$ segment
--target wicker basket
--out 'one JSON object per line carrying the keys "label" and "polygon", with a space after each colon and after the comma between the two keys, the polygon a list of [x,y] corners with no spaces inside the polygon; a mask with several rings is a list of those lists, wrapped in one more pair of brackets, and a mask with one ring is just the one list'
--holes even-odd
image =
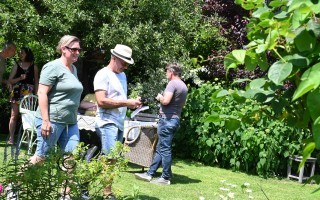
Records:
{"label": "wicker basket", "polygon": [[138,126],[133,126],[128,129],[127,132],[128,133],[134,128],[139,128],[139,132],[138,136],[134,139],[130,141],[131,140],[126,140],[125,143],[130,149],[131,150],[124,155],[129,159],[129,162],[139,165],[143,167],[149,167],[151,164],[153,159],[154,153],[156,146],[158,137],[157,134],[157,125],[136,125]]}

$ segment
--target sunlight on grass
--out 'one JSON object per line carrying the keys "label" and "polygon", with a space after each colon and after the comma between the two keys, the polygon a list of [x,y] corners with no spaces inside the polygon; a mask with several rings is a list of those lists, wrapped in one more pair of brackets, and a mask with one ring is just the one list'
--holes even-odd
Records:
{"label": "sunlight on grass", "polygon": [[[269,179],[264,179],[256,176],[248,175],[244,173],[236,172],[215,167],[205,166],[199,163],[188,160],[175,160],[172,167],[173,175],[172,184],[167,186],[157,185],[135,179],[134,173],[141,172],[142,168],[135,165],[130,164],[128,170],[122,173],[122,176],[115,181],[114,190],[119,189],[122,195],[126,197],[135,196],[139,195],[140,199],[147,200],[175,200],[179,199],[188,200],[208,200],[223,199],[221,196],[231,199],[250,199],[250,195],[254,199],[266,200],[267,198],[273,200],[299,200],[301,199],[316,200],[320,199],[320,192],[315,192],[320,186],[310,184],[304,185],[292,180],[271,178]],[[5,144],[5,136],[0,134],[0,162],[3,163],[3,156]],[[155,175],[160,177],[160,171]]]}
{"label": "sunlight on grass", "polygon": [[[246,174],[218,168],[206,166],[196,162],[188,161],[176,160],[172,167],[173,173],[172,185],[168,186],[160,186],[141,181],[135,179],[134,174],[136,172],[141,172],[141,168],[133,165],[130,165],[129,169],[123,173],[123,177],[115,182],[115,187],[122,189],[122,195],[131,195],[134,185],[140,188],[139,189],[140,199],[149,199],[153,200],[160,199],[172,200],[179,199],[203,199],[207,200],[214,199],[220,199],[219,195],[223,194],[226,195],[234,196],[235,199],[247,199],[251,196],[255,199],[263,199],[282,200],[286,199],[290,200],[294,199],[299,200],[301,199],[316,200],[320,199],[320,192],[312,193],[320,186],[316,185],[306,185],[300,184],[296,181],[284,179],[280,180],[274,179],[265,179],[254,176],[246,175]],[[228,188],[228,190],[223,193],[219,188]],[[241,185],[245,185],[249,188],[242,189]],[[156,175],[160,176],[160,172]],[[220,180],[226,180],[223,182]]]}

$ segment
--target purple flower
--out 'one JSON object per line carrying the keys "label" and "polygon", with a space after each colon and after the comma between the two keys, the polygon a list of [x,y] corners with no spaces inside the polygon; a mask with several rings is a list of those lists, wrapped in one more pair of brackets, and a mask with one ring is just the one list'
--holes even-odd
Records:
{"label": "purple flower", "polygon": [[2,184],[0,184],[0,195],[2,193],[3,189]]}

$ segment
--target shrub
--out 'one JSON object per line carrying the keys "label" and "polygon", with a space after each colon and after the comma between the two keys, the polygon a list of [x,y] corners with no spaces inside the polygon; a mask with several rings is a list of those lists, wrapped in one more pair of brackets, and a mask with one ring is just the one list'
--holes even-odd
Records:
{"label": "shrub", "polygon": [[[183,156],[189,156],[207,164],[214,165],[225,168],[229,168],[255,174],[262,176],[285,176],[288,157],[293,154],[297,154],[302,148],[302,139],[310,136],[310,132],[304,129],[293,128],[280,121],[273,118],[273,114],[270,108],[253,100],[247,99],[239,103],[229,96],[220,101],[214,100],[212,96],[218,91],[221,91],[222,87],[220,83],[216,83],[215,85],[205,84],[198,88],[192,88],[189,94],[187,102],[182,115],[181,127],[175,138],[175,143],[174,150],[181,155],[181,146],[184,149],[190,149],[190,155],[184,152]],[[237,120],[241,117],[242,121]],[[248,121],[252,123],[243,123]]]}
{"label": "shrub", "polygon": [[[119,177],[121,172],[127,168],[127,159],[123,158],[123,153],[128,150],[119,142],[117,142],[116,146],[108,156],[101,155],[88,162],[83,157],[86,147],[80,145],[75,153],[71,155],[63,155],[58,152],[52,151],[43,163],[34,165],[28,164],[27,158],[12,159],[6,162],[1,166],[0,171],[2,185],[5,186],[11,185],[12,191],[19,196],[19,199],[58,199],[66,188],[66,186],[70,186],[70,196],[74,199],[80,199],[83,190],[90,189],[90,195],[95,199],[100,199],[102,195],[102,191],[106,186],[110,185],[115,178]],[[115,159],[115,163],[110,164],[109,156]],[[0,198],[5,197],[6,196],[0,196]],[[73,159],[70,159],[72,155]]]}

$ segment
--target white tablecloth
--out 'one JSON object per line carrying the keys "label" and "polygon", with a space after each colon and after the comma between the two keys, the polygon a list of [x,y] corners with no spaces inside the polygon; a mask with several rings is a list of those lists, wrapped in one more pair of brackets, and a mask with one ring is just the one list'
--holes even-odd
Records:
{"label": "white tablecloth", "polygon": [[[151,122],[135,121],[125,120],[124,123],[124,134],[125,139],[127,137],[130,139],[134,139],[139,133],[139,128],[133,128],[128,134],[127,132],[128,128],[132,127],[130,126],[143,125],[157,125],[157,122]],[[95,131],[95,121],[96,117],[82,115],[78,115],[77,118],[78,122],[78,126],[80,130],[84,130]]]}
{"label": "white tablecloth", "polygon": [[78,115],[77,117],[79,130],[86,130],[95,131],[95,119],[96,117],[82,115]]}

